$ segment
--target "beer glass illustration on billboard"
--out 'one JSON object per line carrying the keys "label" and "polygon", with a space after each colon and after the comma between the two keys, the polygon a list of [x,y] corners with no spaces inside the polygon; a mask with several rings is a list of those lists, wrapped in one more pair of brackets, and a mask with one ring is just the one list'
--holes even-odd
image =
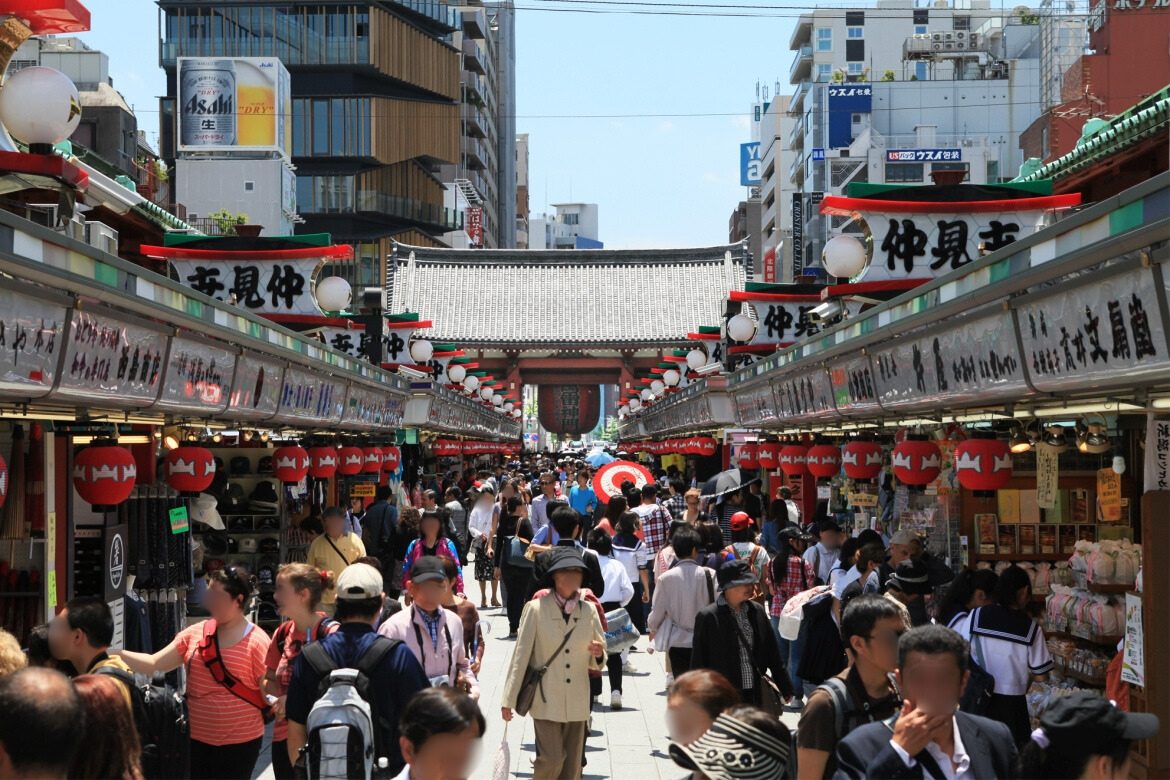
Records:
{"label": "beer glass illustration on billboard", "polygon": [[276,145],[277,110],[276,73],[271,62],[264,71],[255,62],[237,59],[235,71],[237,104],[237,145],[243,147],[271,147]]}

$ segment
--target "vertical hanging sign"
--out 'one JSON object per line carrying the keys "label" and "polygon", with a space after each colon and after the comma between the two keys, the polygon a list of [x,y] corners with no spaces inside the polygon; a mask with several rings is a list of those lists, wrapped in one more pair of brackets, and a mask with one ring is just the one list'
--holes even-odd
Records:
{"label": "vertical hanging sign", "polygon": [[1036,446],[1037,496],[1038,506],[1043,509],[1055,509],[1059,477],[1059,461],[1057,451],[1047,446]]}

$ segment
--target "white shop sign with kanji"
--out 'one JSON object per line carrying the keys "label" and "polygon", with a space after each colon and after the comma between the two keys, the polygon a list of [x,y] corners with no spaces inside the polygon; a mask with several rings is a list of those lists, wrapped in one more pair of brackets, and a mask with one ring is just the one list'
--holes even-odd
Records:
{"label": "white shop sign with kanji", "polygon": [[997,213],[883,212],[868,212],[863,215],[873,237],[873,258],[861,278],[864,282],[909,278],[932,278],[965,266],[977,259],[983,254],[992,252],[1033,233],[1041,226],[1043,211]]}
{"label": "white shop sign with kanji", "polygon": [[219,301],[228,302],[255,314],[270,315],[274,314],[323,316],[323,312],[319,307],[312,292],[311,280],[323,260],[317,257],[305,259],[275,260],[239,260],[169,259],[180,282]]}
{"label": "white shop sign with kanji", "polygon": [[[808,300],[794,301],[780,301],[764,299],[745,301],[755,310],[757,317],[757,326],[755,334],[749,343],[754,346],[761,345],[789,346],[803,339],[818,335],[821,329],[820,321],[810,316],[810,312],[822,303],[819,297],[807,296]],[[848,318],[860,313],[862,303],[855,301],[843,300]]]}

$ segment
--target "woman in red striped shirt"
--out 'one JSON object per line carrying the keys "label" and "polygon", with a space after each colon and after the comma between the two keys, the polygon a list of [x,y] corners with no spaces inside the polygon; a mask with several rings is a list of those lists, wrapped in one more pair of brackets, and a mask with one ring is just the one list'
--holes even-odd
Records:
{"label": "woman in red striped shirt", "polygon": [[204,603],[212,618],[187,627],[164,649],[152,655],[123,651],[120,656],[136,672],[149,676],[155,673],[167,673],[184,665],[187,671],[187,699],[191,741],[190,777],[250,780],[261,746],[269,704],[260,687],[266,668],[265,660],[270,642],[268,635],[245,617],[248,604],[254,591],[254,578],[241,567],[211,572]]}
{"label": "woman in red striped shirt", "polygon": [[802,683],[797,672],[803,647],[801,640],[789,640],[779,635],[778,624],[783,609],[789,598],[816,585],[813,567],[801,557],[810,537],[804,536],[798,528],[788,527],[781,530],[778,535],[780,549],[770,563],[767,572],[772,599],[770,607],[771,622],[777,637],[781,657],[785,660],[796,696],[793,706],[801,700]]}

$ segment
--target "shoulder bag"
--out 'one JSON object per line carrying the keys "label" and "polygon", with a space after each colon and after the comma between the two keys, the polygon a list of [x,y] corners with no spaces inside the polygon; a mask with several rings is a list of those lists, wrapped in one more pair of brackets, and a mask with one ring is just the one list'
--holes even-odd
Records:
{"label": "shoulder bag", "polygon": [[217,635],[217,627],[215,619],[208,619],[203,623],[202,640],[197,648],[198,654],[215,682],[224,687],[228,692],[259,710],[266,724],[274,720],[273,710],[263,694],[259,690],[244,686],[230,674],[223,661]]}
{"label": "shoulder bag", "polygon": [[578,623],[574,622],[572,627],[565,634],[561,642],[545,663],[538,668],[527,668],[518,696],[514,712],[524,717],[529,713],[534,702],[537,691],[539,689],[542,701],[547,701],[543,688],[543,677],[551,664],[566,645]]}
{"label": "shoulder bag", "polygon": [[780,688],[773,678],[757,665],[754,653],[754,646],[748,642],[734,615],[730,615],[731,621],[737,635],[737,640],[747,648],[750,661],[757,678],[760,691],[760,697],[759,708],[777,717],[781,717],[784,712],[784,696]]}

